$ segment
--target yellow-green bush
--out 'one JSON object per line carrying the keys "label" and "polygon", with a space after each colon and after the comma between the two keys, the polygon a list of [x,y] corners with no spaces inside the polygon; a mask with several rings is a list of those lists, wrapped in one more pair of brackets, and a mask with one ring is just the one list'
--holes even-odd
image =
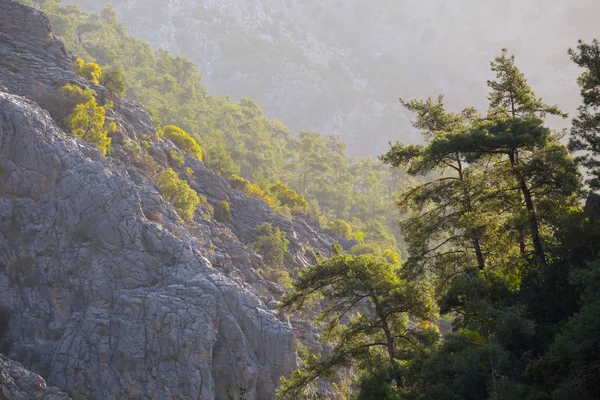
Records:
{"label": "yellow-green bush", "polygon": [[178,177],[177,173],[171,169],[168,169],[161,172],[158,177],[157,184],[161,190],[163,197],[171,203],[182,217],[188,219],[192,218],[195,210],[201,200],[197,193],[188,185],[188,183]]}
{"label": "yellow-green bush", "polygon": [[264,190],[261,189],[259,185],[251,183],[251,182],[244,178],[236,175],[232,175],[228,180],[233,188],[244,192],[244,194],[248,197],[260,200],[266,204],[271,207],[275,207],[276,203],[274,199],[267,195]]}
{"label": "yellow-green bush", "polygon": [[352,229],[349,223],[343,220],[339,219],[329,223],[329,229],[334,232],[337,236],[341,237],[347,240],[351,239],[352,235]]}
{"label": "yellow-green bush", "polygon": [[292,213],[305,212],[308,207],[308,203],[305,199],[303,195],[299,194],[294,190],[281,182],[276,182],[268,187],[268,191],[269,195],[282,205],[286,206],[290,209]]}
{"label": "yellow-green bush", "polygon": [[151,155],[147,152],[147,148],[132,140],[124,139],[122,146],[124,150],[128,153],[129,158],[132,164],[143,170],[147,173],[153,178],[157,173],[160,168]]}
{"label": "yellow-green bush", "polygon": [[95,98],[96,92],[89,88],[83,88],[83,89],[78,86],[68,83],[61,88],[59,92],[62,98],[62,101],[68,103],[64,106],[74,108],[76,104],[86,103]]}
{"label": "yellow-green bush", "polygon": [[264,192],[259,186],[255,184],[251,184],[247,189],[245,193],[248,197],[260,200],[266,204],[271,207],[275,207],[275,201]]}
{"label": "yellow-green bush", "polygon": [[77,58],[76,61],[74,71],[77,74],[95,83],[95,84],[99,84],[102,77],[102,69],[98,64],[94,63],[86,63],[82,58]]}
{"label": "yellow-green bush", "polygon": [[167,138],[173,142],[178,148],[187,153],[191,155],[201,161],[202,159],[202,152],[200,147],[196,141],[187,133],[179,127],[172,125],[168,125],[163,128],[163,136]]}
{"label": "yellow-green bush", "polygon": [[365,239],[365,235],[363,231],[358,231],[354,233],[353,232],[352,237],[353,239],[360,243],[364,243]]}
{"label": "yellow-green bush", "polygon": [[68,121],[72,134],[77,137],[95,145],[105,154],[107,153],[111,140],[108,136],[108,133],[116,131],[116,123],[106,121],[104,107],[97,105],[95,98],[91,98],[88,102],[76,105],[74,112],[69,116]]}
{"label": "yellow-green bush", "polygon": [[370,243],[357,244],[350,250],[351,254],[357,256],[361,255],[370,254],[377,256],[381,256],[382,254],[381,248],[375,243],[370,242]]}

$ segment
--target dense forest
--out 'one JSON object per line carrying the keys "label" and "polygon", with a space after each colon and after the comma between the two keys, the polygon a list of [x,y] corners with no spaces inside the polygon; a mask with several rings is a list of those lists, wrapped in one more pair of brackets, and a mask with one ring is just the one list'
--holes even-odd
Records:
{"label": "dense forest", "polygon": [[[282,380],[277,395],[280,399],[321,398],[316,383],[345,370],[350,374],[348,399],[600,399],[600,198],[588,189],[600,189],[600,42],[580,42],[568,55],[584,71],[577,82],[583,98],[570,132],[552,130],[546,121],[549,116],[569,118],[563,111],[537,97],[510,53],[504,49],[491,63],[488,110],[479,110],[467,104],[461,112],[447,111],[442,97],[400,101],[414,116],[414,127],[421,131],[424,145],[396,143],[378,161],[347,157],[341,137],[304,131],[294,136],[282,123],[265,117],[256,103],[249,99],[239,101],[208,95],[192,62],[173,56],[129,35],[109,6],[100,15],[85,13],[74,6],[62,7],[59,0],[29,1],[48,13],[66,46],[80,58],[74,68],[81,75],[107,88],[110,99],[102,101],[92,94],[72,86],[63,88],[65,98],[74,99],[73,111],[64,123],[72,132],[110,154],[110,103],[124,96],[143,104],[154,117],[159,132],[251,196],[259,198],[284,215],[308,211],[341,236],[358,240],[350,255],[334,244],[332,259],[315,254],[314,264],[298,274],[279,306],[289,313],[317,310],[316,322],[322,325],[326,354],[301,353],[303,366]],[[182,216],[201,201],[173,170],[154,172],[166,198],[181,199]],[[438,326],[441,319],[452,320],[452,330],[442,335]],[[285,245],[285,238],[265,225],[266,235]],[[277,253],[275,264],[282,262],[282,253]],[[397,249],[403,241],[403,260]],[[258,239],[256,249],[268,244]],[[143,144],[136,150],[145,156]]]}
{"label": "dense forest", "polygon": [[[594,41],[569,51],[572,60],[585,70],[578,81],[583,101],[565,147],[566,132],[555,132],[545,124],[549,114],[567,118],[565,113],[536,96],[506,50],[490,64],[495,79],[489,81],[489,108],[484,114],[469,106],[457,113],[446,111],[442,98],[400,102],[415,115],[415,126],[423,132],[425,145],[394,144],[380,159],[391,166],[405,168],[408,174],[425,180],[401,192],[398,204],[406,216],[400,221],[409,252],[404,264],[386,257],[344,255],[339,250],[332,259],[320,259],[294,282],[293,289],[285,295],[282,307],[294,312],[310,306],[309,299],[318,294],[330,300],[318,317],[325,323],[325,336],[333,348],[329,355],[306,358],[305,366],[283,382],[278,392],[281,398],[301,398],[317,377],[326,376],[341,368],[354,367],[359,372],[356,399],[592,399],[600,398],[600,292],[598,198],[592,191],[584,208],[585,186],[579,165],[585,167],[585,184],[597,190],[600,122],[600,42]],[[452,332],[442,336],[434,323],[442,314],[452,319]]]}

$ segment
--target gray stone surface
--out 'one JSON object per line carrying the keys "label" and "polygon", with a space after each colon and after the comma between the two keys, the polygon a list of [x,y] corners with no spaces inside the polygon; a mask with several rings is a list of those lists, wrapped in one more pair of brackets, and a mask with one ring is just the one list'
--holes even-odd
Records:
{"label": "gray stone surface", "polygon": [[[275,214],[260,201],[247,198],[192,157],[186,156],[184,167],[169,165],[169,152],[179,150],[168,140],[157,138],[149,116],[139,105],[120,99],[108,116],[119,123],[113,138],[111,155],[106,157],[94,147],[65,133],[52,118],[61,119],[55,100],[59,89],[68,82],[91,87],[103,96],[105,91],[72,73],[73,58],[52,34],[49,21],[41,14],[12,0],[0,0],[0,352],[47,379],[49,383],[75,394],[104,399],[222,399],[244,387],[248,399],[271,399],[280,376],[296,368],[296,338],[318,351],[317,330],[310,324],[296,318],[292,323],[276,309],[283,287],[264,278],[266,268],[261,257],[246,246],[255,227],[267,221],[286,231],[290,244],[284,267],[292,273],[308,264],[313,251],[328,255],[333,242],[341,241],[304,214],[290,221]],[[231,203],[232,217],[224,224],[208,217],[208,206],[198,207],[192,221],[183,222],[149,179],[148,171],[134,162],[121,145],[126,141],[151,140],[150,152],[160,168],[192,169],[189,184],[214,205],[223,199]],[[342,242],[347,249],[354,243]]]}
{"label": "gray stone surface", "polygon": [[60,392],[57,388],[48,386],[43,378],[27,370],[20,364],[10,360],[0,354],[0,400],[71,400],[67,394]]}

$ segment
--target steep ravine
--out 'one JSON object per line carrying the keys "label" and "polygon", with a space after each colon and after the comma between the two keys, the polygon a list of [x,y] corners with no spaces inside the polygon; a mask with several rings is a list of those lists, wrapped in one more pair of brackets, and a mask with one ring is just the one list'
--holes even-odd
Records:
{"label": "steep ravine", "polygon": [[[264,262],[244,244],[255,227],[267,221],[285,231],[290,243],[284,266],[291,271],[307,264],[313,252],[328,254],[333,243],[341,240],[321,228],[308,216],[298,216],[291,221],[279,216],[259,201],[245,197],[191,156],[185,156],[184,166],[169,165],[169,152],[180,151],[168,140],[157,137],[149,116],[138,105],[118,99],[109,115],[118,125],[108,158],[94,147],[60,130],[49,111],[56,115],[58,90],[67,83],[95,89],[101,99],[106,91],[73,73],[74,58],[53,35],[46,16],[13,0],[0,0],[0,313],[1,353],[48,380],[50,384],[75,394],[104,399],[223,399],[244,387],[248,399],[272,399],[280,375],[290,373],[296,366],[295,338],[314,345],[315,330],[300,320],[297,330],[275,309],[283,288],[263,278]],[[206,207],[197,209],[193,219],[184,223],[139,167],[134,165],[122,145],[127,140],[148,140],[151,154],[162,168],[192,169],[191,186],[214,204],[224,199],[231,204],[232,216],[226,225],[210,218]],[[59,394],[53,395],[44,399],[62,399]]]}

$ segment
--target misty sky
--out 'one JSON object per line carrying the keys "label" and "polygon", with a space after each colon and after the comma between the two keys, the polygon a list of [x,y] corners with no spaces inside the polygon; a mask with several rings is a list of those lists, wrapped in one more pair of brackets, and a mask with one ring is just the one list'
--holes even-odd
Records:
{"label": "misty sky", "polygon": [[[436,88],[444,92],[449,103],[457,106],[470,98],[481,106],[485,106],[485,80],[492,76],[489,70],[489,61],[499,54],[501,48],[506,48],[516,55],[518,65],[525,74],[533,88],[549,103],[555,103],[572,112],[579,103],[579,93],[575,80],[582,71],[568,59],[567,48],[576,46],[578,38],[588,41],[595,37],[600,37],[600,7],[596,2],[581,0],[572,1],[564,0],[547,1],[529,0],[497,0],[489,1],[457,0],[449,1],[406,1],[403,6],[405,12],[409,11],[410,17],[403,18],[401,32],[410,34],[410,40],[403,40],[415,64],[414,79],[428,81],[429,95],[433,95]],[[410,96],[423,96],[411,91]]]}

